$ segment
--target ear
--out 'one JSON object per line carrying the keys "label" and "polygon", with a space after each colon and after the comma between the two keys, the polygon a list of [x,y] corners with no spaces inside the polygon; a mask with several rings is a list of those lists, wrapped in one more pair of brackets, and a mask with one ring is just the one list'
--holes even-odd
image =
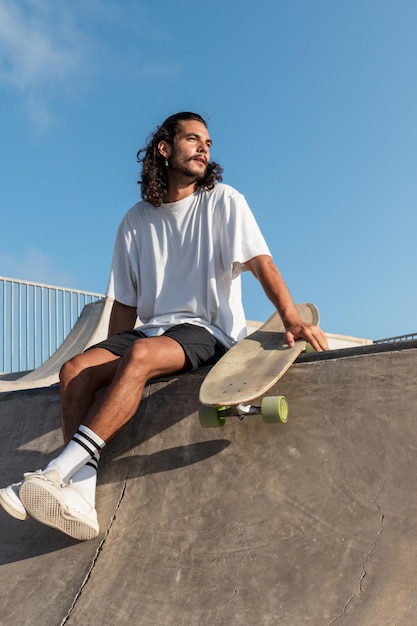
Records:
{"label": "ear", "polygon": [[158,150],[161,156],[166,159],[170,157],[171,151],[171,146],[164,140],[163,140],[158,143]]}

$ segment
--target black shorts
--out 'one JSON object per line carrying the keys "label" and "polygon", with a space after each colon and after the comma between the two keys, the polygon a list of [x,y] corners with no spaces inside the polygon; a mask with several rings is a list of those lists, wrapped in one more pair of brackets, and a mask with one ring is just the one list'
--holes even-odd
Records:
{"label": "black shorts", "polygon": [[[211,365],[218,361],[220,357],[224,355],[227,350],[225,346],[212,335],[209,331],[202,327],[194,324],[185,323],[171,327],[164,332],[163,336],[170,337],[180,344],[189,360],[189,364],[186,370],[194,369],[198,367]],[[118,356],[123,356],[126,351],[130,348],[131,344],[141,338],[147,337],[142,331],[136,329],[123,332],[109,338],[87,349],[100,348],[105,349]]]}

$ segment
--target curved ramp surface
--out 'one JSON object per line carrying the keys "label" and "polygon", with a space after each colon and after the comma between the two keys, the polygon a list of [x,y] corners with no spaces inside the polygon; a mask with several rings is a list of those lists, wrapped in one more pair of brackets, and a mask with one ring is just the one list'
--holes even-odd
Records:
{"label": "curved ramp surface", "polygon": [[[370,351],[341,358],[313,358],[294,365],[282,380],[280,388],[290,401],[290,419],[286,425],[265,425],[258,416],[228,421],[224,429],[202,430],[197,419],[198,389],[205,372],[199,371],[173,380],[149,385],[138,415],[108,444],[101,463],[97,500],[101,531],[98,539],[80,544],[31,520],[19,522],[0,510],[0,624],[59,624],[179,626],[331,625],[356,626],[403,626],[417,623],[417,499],[414,479],[417,474],[417,430],[415,425],[417,348],[388,351]],[[53,388],[0,395],[2,430],[0,464],[4,485],[19,478],[23,471],[44,466],[60,447],[58,390]]]}
{"label": "curved ramp surface", "polygon": [[47,361],[37,368],[29,372],[6,375],[0,378],[0,392],[22,389],[30,389],[49,386],[58,382],[60,368],[66,361],[107,337],[111,309],[113,300],[104,298],[95,302],[85,305],[75,325],[61,345]]}

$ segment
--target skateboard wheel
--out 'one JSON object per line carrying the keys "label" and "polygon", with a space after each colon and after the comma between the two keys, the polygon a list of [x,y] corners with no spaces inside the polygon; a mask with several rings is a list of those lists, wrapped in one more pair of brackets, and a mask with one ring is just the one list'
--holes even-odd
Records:
{"label": "skateboard wheel", "polygon": [[305,352],[306,354],[311,353],[312,353],[316,352],[314,348],[308,343],[306,343]]}
{"label": "skateboard wheel", "polygon": [[262,418],[264,422],[269,423],[275,423],[279,422],[286,423],[288,419],[288,413],[289,409],[287,400],[286,400],[285,396],[274,396],[270,397],[265,397],[262,399],[261,410]]}
{"label": "skateboard wheel", "polygon": [[206,428],[215,427],[223,427],[226,421],[226,417],[221,414],[223,408],[212,407],[208,406],[200,406],[199,411],[199,419],[201,426]]}

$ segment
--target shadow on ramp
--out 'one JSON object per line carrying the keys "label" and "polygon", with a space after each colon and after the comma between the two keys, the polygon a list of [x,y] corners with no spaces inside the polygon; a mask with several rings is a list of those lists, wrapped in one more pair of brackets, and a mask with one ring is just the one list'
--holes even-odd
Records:
{"label": "shadow on ramp", "polygon": [[[403,626],[417,623],[417,500],[414,487],[417,468],[417,431],[415,425],[417,349],[357,354],[344,358],[310,359],[291,368],[279,385],[291,404],[288,424],[266,425],[258,416],[228,421],[223,429],[202,430],[197,417],[198,391],[204,372],[196,372],[169,382],[152,383],[137,415],[107,447],[101,463],[97,500],[101,532],[99,539],[79,544],[32,521],[18,522],[0,512],[1,542],[0,594],[4,623],[85,624],[87,615],[89,626],[105,624],[145,624],[171,626],[210,626],[214,624],[240,626],[288,624],[295,625]],[[22,474],[24,461],[52,457],[60,443],[57,390],[49,390],[47,396],[34,391],[23,412],[16,393],[3,402],[2,419],[10,436],[1,442],[1,475],[11,482]]]}

